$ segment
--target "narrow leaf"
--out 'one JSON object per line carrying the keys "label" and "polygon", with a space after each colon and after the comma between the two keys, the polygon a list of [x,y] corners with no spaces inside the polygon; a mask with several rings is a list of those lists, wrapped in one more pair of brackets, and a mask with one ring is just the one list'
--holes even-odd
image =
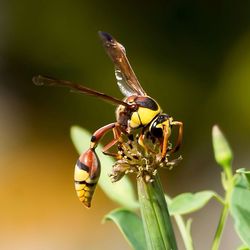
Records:
{"label": "narrow leaf", "polygon": [[138,250],[147,249],[146,246],[142,220],[138,216],[138,215],[131,211],[126,209],[117,209],[110,212],[110,213],[105,216],[104,221],[106,221],[110,220],[114,222],[122,233],[133,249]]}
{"label": "narrow leaf", "polygon": [[242,240],[244,244],[250,247],[250,208],[249,204],[250,198],[250,183],[248,179],[245,174],[237,174],[236,176],[235,185],[232,194],[230,208],[231,213],[234,219],[235,224],[235,228],[239,236]]}
{"label": "narrow leaf", "polygon": [[209,201],[211,198],[216,196],[216,194],[212,191],[200,191],[202,192],[192,193],[184,193],[179,195],[172,199],[172,200],[169,204],[169,213],[172,215],[180,214],[185,214],[193,212],[198,210],[205,206]]}
{"label": "narrow leaf", "polygon": [[[119,181],[113,184],[108,176],[111,171],[112,165],[114,164],[114,160],[111,157],[103,155],[101,151],[102,147],[103,146],[99,145],[96,150],[96,151],[101,163],[101,175],[98,184],[110,199],[125,207],[130,209],[134,209],[138,207],[138,203],[136,197],[132,184],[127,176],[125,176]],[[85,151],[89,148],[91,135],[88,131],[80,127],[76,126],[72,126],[70,131],[71,133],[71,137],[72,141],[78,152],[80,154]]]}

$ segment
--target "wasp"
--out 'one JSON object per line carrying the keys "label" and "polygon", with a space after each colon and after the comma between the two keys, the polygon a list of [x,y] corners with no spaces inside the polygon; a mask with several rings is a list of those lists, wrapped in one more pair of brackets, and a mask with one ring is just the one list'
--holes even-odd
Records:
{"label": "wasp", "polygon": [[[81,154],[76,164],[74,178],[77,195],[79,199],[86,207],[90,207],[94,191],[100,175],[101,167],[100,162],[96,153],[95,149],[103,136],[109,131],[113,131],[113,138],[102,150],[104,154],[110,155],[119,159],[120,155],[109,151],[111,147],[117,144],[120,140],[122,136],[130,136],[135,129],[140,129],[139,134],[138,142],[145,150],[149,150],[147,146],[144,142],[145,136],[149,133],[151,137],[159,140],[161,147],[161,158],[163,162],[168,152],[170,154],[177,151],[181,144],[183,133],[183,123],[179,121],[174,121],[174,118],[163,112],[159,104],[152,97],[148,96],[140,84],[128,60],[124,46],[118,42],[110,34],[100,31],[98,33],[105,49],[108,55],[114,64],[115,68],[115,75],[118,86],[121,92],[125,97],[121,100],[95,90],[86,87],[80,84],[64,80],[60,80],[45,76],[40,75],[33,77],[33,81],[36,85],[59,86],[68,87],[74,91],[97,97],[116,105],[118,106],[115,113],[116,117],[116,121],[102,127],[95,131],[91,138],[89,149]],[[173,125],[178,127],[178,135],[174,146],[169,150],[168,143]]]}

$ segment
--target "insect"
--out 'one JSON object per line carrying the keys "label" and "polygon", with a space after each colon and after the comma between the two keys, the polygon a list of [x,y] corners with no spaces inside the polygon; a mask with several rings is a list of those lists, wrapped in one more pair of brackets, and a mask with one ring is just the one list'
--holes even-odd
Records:
{"label": "insect", "polygon": [[[126,56],[125,48],[108,33],[99,31],[99,34],[106,52],[113,62],[115,67],[115,74],[118,87],[125,98],[122,100],[116,98],[86,87],[77,83],[64,80],[60,80],[40,75],[33,77],[33,81],[36,85],[59,86],[67,87],[75,91],[89,95],[95,96],[118,106],[116,110],[116,121],[100,128],[93,133],[90,143],[89,149],[80,156],[75,167],[75,174],[74,178],[77,195],[80,200],[86,207],[90,207],[94,191],[100,175],[100,162],[96,153],[95,149],[101,139],[107,132],[112,130],[114,137],[103,149],[103,153],[115,157],[119,159],[120,155],[109,151],[111,147],[117,144],[122,135],[130,135],[136,129],[140,129],[140,134],[137,142],[146,150],[149,150],[145,144],[144,140],[146,133],[150,133],[151,137],[155,137],[160,141],[161,149],[161,158],[164,162],[167,152],[170,154],[177,151],[181,144],[183,132],[183,123],[179,121],[174,121],[172,117],[164,113],[157,102],[147,94],[141,86]],[[173,125],[178,127],[178,134],[175,144],[169,153],[168,143]]]}

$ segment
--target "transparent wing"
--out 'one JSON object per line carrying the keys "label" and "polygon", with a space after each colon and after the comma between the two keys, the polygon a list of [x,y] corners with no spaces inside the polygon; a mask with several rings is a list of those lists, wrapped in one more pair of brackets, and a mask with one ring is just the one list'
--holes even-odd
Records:
{"label": "transparent wing", "polygon": [[136,92],[129,86],[124,78],[123,74],[122,73],[119,69],[115,69],[115,75],[117,82],[117,84],[120,90],[124,96],[129,96],[137,94],[137,92]]}
{"label": "transparent wing", "polygon": [[103,43],[105,49],[107,53],[113,62],[115,66],[115,74],[120,91],[126,96],[137,95],[143,96],[147,95],[146,93],[141,86],[126,56],[125,48],[112,37],[112,36],[105,32],[104,32],[99,31],[99,35]]}

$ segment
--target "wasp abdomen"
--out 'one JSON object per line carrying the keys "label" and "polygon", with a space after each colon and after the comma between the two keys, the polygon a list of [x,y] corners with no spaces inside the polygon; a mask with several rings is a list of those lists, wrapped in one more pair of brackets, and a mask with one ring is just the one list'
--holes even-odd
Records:
{"label": "wasp abdomen", "polygon": [[74,179],[76,192],[79,199],[86,207],[90,207],[91,206],[91,202],[96,186],[97,183],[100,176],[100,162],[98,157],[96,154],[94,149],[89,149],[81,155],[78,160],[75,166]]}

